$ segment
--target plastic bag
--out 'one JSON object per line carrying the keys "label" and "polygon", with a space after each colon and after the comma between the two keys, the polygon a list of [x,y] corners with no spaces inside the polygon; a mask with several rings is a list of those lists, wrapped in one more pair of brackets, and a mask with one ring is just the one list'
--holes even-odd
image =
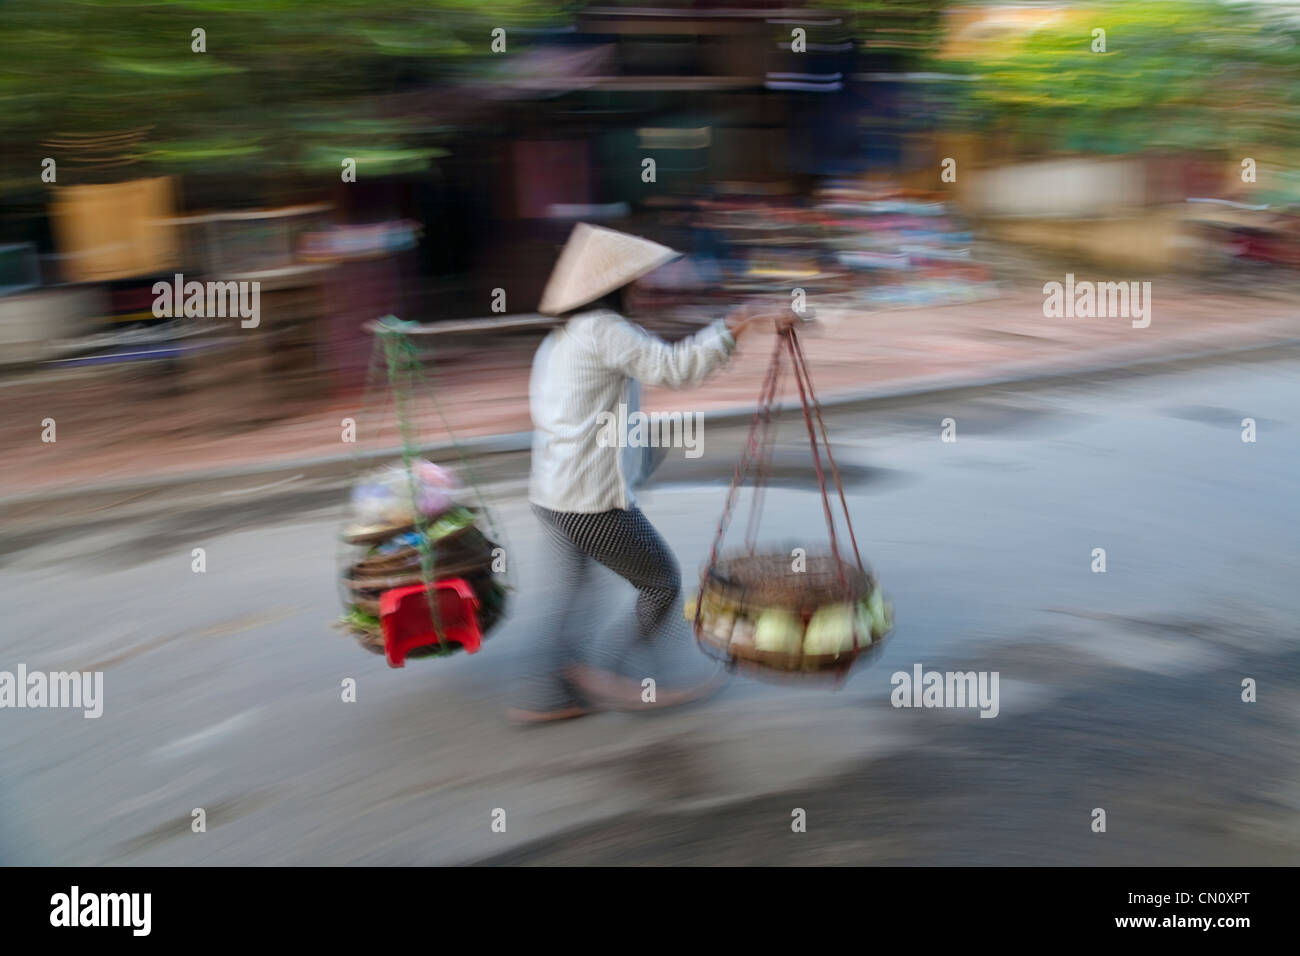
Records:
{"label": "plastic bag", "polygon": [[412,508],[412,483],[415,489],[415,508],[423,518],[434,519],[447,512],[454,506],[461,487],[454,471],[423,459],[412,461],[410,479],[402,464],[389,465],[368,473],[352,488],[351,499],[352,522],[361,526],[403,526],[415,523],[416,515]]}

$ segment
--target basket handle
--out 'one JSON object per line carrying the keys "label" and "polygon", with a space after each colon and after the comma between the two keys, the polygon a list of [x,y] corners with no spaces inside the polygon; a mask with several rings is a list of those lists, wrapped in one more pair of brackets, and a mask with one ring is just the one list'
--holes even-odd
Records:
{"label": "basket handle", "polygon": [[[780,383],[783,360],[787,354],[792,365],[824,508],[831,548],[841,580],[845,582],[834,519],[821,460],[821,450],[825,451],[857,566],[865,573],[848,509],[837,464],[834,460],[819,400],[816,396],[804,351],[795,328],[791,327],[778,332],[748,434],[745,449],[735,469],[711,548],[708,567],[715,567],[740,488],[752,471],[755,475],[755,491],[747,537],[750,549],[754,549],[758,518],[762,508],[762,494],[772,442],[773,409]],[[697,606],[696,621],[698,626],[701,609]]]}
{"label": "basket handle", "polygon": [[[787,333],[789,350],[795,367],[805,421],[807,425],[830,535],[832,551],[838,562],[838,550],[830,505],[817,447],[817,436],[813,428],[812,417],[816,417],[820,432],[822,447],[825,452],[836,488],[855,560],[860,571],[866,573],[854,532],[837,464],[834,459],[820,403],[816,396],[802,345],[792,327]],[[843,580],[842,567],[840,571]]]}

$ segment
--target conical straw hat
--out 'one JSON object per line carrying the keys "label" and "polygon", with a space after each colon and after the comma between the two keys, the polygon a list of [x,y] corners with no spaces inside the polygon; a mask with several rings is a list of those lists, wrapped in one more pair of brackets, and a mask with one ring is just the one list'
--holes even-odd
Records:
{"label": "conical straw hat", "polygon": [[660,244],[638,237],[601,227],[578,222],[561,253],[543,294],[539,309],[542,314],[555,315],[565,313],[591,302],[678,257],[680,253]]}

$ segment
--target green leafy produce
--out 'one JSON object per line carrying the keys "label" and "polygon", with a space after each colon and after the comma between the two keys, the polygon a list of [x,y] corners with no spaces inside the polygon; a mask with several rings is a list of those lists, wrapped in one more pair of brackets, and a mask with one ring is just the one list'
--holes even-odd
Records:
{"label": "green leafy produce", "polygon": [[867,602],[867,610],[870,618],[872,635],[877,639],[884,636],[892,627],[892,605],[883,600],[883,594],[878,586],[872,593]]}
{"label": "green leafy produce", "polygon": [[364,630],[372,630],[381,628],[381,623],[378,618],[353,606],[347,615],[342,618],[342,622],[348,626]]}
{"label": "green leafy produce", "polygon": [[426,533],[427,538],[432,541],[437,541],[449,535],[462,530],[474,524],[475,519],[473,513],[463,507],[457,507],[447,512],[430,525]]}
{"label": "green leafy produce", "polygon": [[873,630],[868,601],[857,601],[854,610],[854,619],[857,630],[858,647],[869,646],[874,638],[878,637]]}
{"label": "green leafy produce", "polygon": [[803,650],[806,655],[835,655],[852,650],[854,645],[855,607],[848,603],[838,603],[819,608],[810,618],[804,638]]}
{"label": "green leafy produce", "polygon": [[779,608],[771,608],[762,612],[755,626],[754,642],[757,650],[799,655],[803,640],[803,631],[800,620],[790,611]]}

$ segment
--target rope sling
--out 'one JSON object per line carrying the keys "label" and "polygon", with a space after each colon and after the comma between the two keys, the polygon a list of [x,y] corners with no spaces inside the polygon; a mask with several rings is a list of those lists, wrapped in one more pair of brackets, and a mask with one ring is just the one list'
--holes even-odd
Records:
{"label": "rope sling", "polygon": [[[420,485],[415,469],[426,448],[416,420],[419,399],[426,396],[431,402],[457,456],[460,472],[476,503],[475,518],[483,521],[489,533],[483,536],[492,555],[497,552],[491,545],[504,541],[472,465],[451,429],[412,333],[419,325],[388,315],[374,324],[375,339],[362,400],[362,418],[378,404],[379,417],[395,421],[400,437],[400,456],[410,511],[414,521],[410,536],[419,559],[418,580],[424,591],[428,625],[437,641],[437,650],[410,656],[445,656],[459,649],[448,640],[439,594],[439,580],[450,577],[449,568],[439,562],[439,540],[430,530],[436,526],[436,518],[424,514],[420,507]],[[370,650],[376,650],[377,634],[356,635]],[[500,618],[500,609],[490,608],[484,632]],[[502,589],[509,590],[508,566],[504,569]],[[381,401],[375,402],[376,393],[384,395]]]}
{"label": "rope sling", "polygon": [[[831,655],[831,660],[811,659],[803,654],[752,652],[729,637],[720,643],[706,618],[706,606],[712,599],[756,616],[758,607],[786,608],[805,620],[825,604],[879,601],[885,608],[873,576],[862,559],[838,468],[799,334],[793,327],[778,332],[743,450],[734,472],[712,543],[693,614],[695,632],[702,648],[716,657],[720,650],[732,665],[739,656],[777,670],[844,670],[871,645],[871,633],[882,639],[890,628],[879,622],[867,633],[855,623],[848,653]],[[759,551],[758,535],[779,415],[781,387],[787,364],[793,374],[825,518],[830,553],[826,556],[807,555],[807,566],[797,575],[788,554]],[[723,542],[735,512],[742,485],[753,485],[743,553],[724,555]],[[851,552],[851,561],[844,559],[829,483],[833,485]]]}

